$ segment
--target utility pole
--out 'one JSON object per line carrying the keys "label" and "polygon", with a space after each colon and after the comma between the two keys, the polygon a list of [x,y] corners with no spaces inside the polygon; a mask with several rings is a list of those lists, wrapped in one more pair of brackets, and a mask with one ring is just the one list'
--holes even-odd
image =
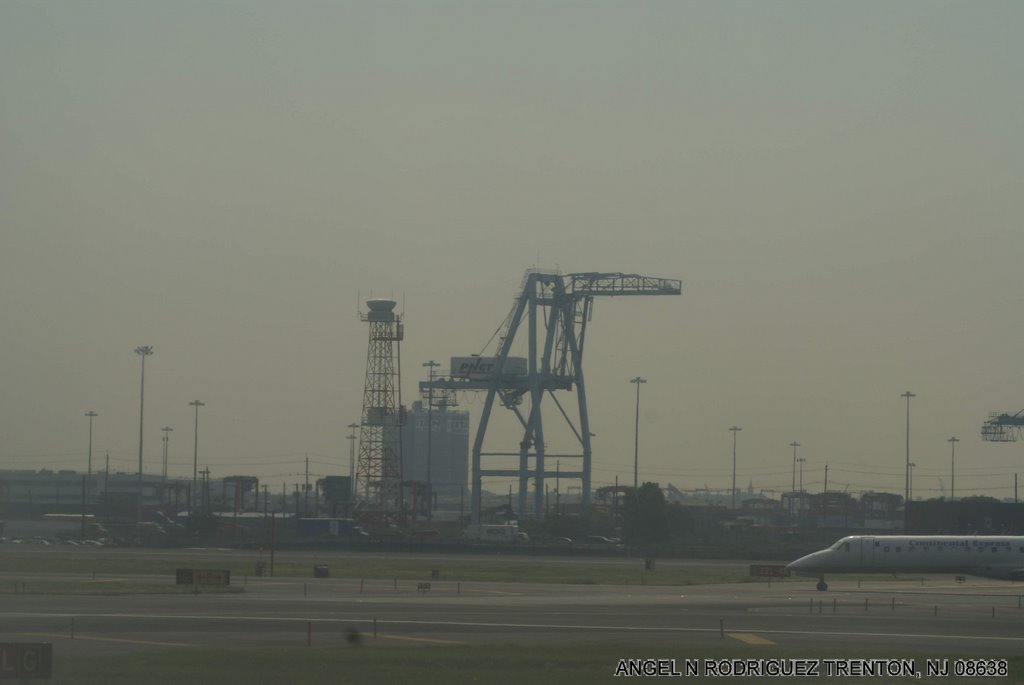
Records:
{"label": "utility pole", "polygon": [[613,496],[613,520],[618,521],[618,509],[619,489],[618,474],[615,477],[615,490]]}
{"label": "utility pole", "polygon": [[951,487],[950,500],[955,502],[955,446],[959,439],[955,437],[952,437],[947,440],[951,445]]}
{"label": "utility pole", "polygon": [[910,399],[917,396],[909,390],[899,396],[906,398],[906,438],[905,483],[905,502],[909,502],[910,496],[910,442],[909,438],[910,422]]}
{"label": "utility pole", "polygon": [[636,384],[636,404],[635,427],[634,462],[634,491],[638,490],[638,438],[639,416],[639,408],[640,388],[641,384],[645,384],[647,381],[641,377],[637,376],[629,382]]}
{"label": "utility pole", "polygon": [[201,506],[203,514],[208,514],[210,511],[210,492],[209,487],[210,485],[209,480],[210,470],[206,466],[202,472],[203,478],[203,490],[201,500]]}
{"label": "utility pole", "polygon": [[908,492],[909,494],[907,502],[912,501],[912,476],[913,470],[916,466],[916,463],[912,462],[908,464],[909,468],[909,478],[908,482],[909,484]]}
{"label": "utility pole", "polygon": [[732,473],[732,490],[731,507],[734,511],[736,508],[736,457],[737,433],[743,429],[735,425],[727,429],[734,434],[733,435]]}
{"label": "utility pole", "polygon": [[803,465],[807,459],[802,457],[797,460],[799,464],[799,490],[802,494],[804,491],[802,483],[802,477]]}
{"label": "utility pole", "polygon": [[303,504],[303,515],[308,518],[309,515],[308,497],[309,493],[309,459],[306,455],[305,462],[305,476]]}
{"label": "utility pole", "polygon": [[[790,492],[795,494],[796,490],[796,475],[797,453],[797,448],[801,445],[796,440],[789,444],[793,449],[792,476],[791,490]],[[790,515],[793,515],[794,499],[791,495],[790,500]]]}

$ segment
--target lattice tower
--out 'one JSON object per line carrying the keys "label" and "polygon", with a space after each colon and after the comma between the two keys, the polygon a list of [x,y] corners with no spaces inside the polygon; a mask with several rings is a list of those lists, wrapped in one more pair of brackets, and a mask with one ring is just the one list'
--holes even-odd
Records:
{"label": "lattice tower", "polygon": [[370,324],[359,445],[359,454],[356,470],[356,494],[361,510],[385,516],[401,512],[401,480],[400,428],[403,420],[400,393],[400,342],[405,337],[400,315],[394,314],[395,300],[375,299],[367,301],[368,313],[360,315],[361,320]]}

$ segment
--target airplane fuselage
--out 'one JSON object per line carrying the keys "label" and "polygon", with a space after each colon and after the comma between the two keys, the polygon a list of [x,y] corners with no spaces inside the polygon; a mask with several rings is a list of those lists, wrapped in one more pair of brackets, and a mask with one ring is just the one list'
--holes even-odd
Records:
{"label": "airplane fuselage", "polygon": [[[900,536],[846,536],[828,548],[797,559],[786,567],[793,572],[803,575],[816,575],[823,579],[826,574],[841,573],[953,573],[1008,580],[1024,578],[1024,536],[927,536],[904,535]],[[818,586],[824,590],[824,580]]]}

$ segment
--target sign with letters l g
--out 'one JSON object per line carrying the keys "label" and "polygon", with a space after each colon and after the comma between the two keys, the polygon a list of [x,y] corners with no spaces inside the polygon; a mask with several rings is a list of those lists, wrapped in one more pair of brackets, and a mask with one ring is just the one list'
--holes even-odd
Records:
{"label": "sign with letters l g", "polygon": [[0,679],[28,679],[32,678],[49,679],[52,673],[52,643],[0,643]]}

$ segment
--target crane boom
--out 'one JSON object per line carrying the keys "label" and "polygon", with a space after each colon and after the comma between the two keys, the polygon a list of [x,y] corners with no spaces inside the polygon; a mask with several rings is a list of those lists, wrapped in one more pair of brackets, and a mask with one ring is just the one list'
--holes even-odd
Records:
{"label": "crane boom", "polygon": [[996,442],[1013,442],[1017,440],[1024,425],[1024,409],[1012,415],[1006,413],[1000,414],[992,412],[981,428],[982,440]]}
{"label": "crane boom", "polygon": [[635,274],[589,272],[569,274],[565,276],[567,292],[575,297],[600,295],[605,296],[653,295],[681,295],[681,280],[651,277]]}

